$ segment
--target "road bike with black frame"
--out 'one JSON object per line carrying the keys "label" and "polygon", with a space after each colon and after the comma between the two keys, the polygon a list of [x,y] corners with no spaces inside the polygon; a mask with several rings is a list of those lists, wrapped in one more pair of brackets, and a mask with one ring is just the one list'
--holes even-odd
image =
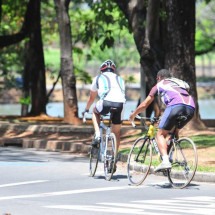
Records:
{"label": "road bike with black frame", "polygon": [[[100,144],[96,147],[91,144],[90,150],[89,165],[89,172],[91,177],[94,177],[97,169],[98,163],[99,161],[104,163],[104,171],[105,179],[109,181],[110,179],[111,181],[112,176],[115,171],[116,160],[117,156],[117,146],[115,134],[111,131],[111,125],[113,113],[116,109],[117,108],[111,108],[110,110],[110,114],[103,116],[105,115],[100,115],[100,122],[99,126],[100,130],[100,135],[101,139]],[[90,114],[86,111],[83,116],[83,122],[86,122],[86,114]],[[105,116],[109,118],[105,119],[109,122],[105,124],[105,120],[104,118]]]}
{"label": "road bike with black frame", "polygon": [[[162,157],[160,156],[160,152],[155,139],[156,128],[155,124],[159,121],[159,118],[153,117],[154,118],[141,117],[137,114],[136,118],[142,120],[149,120],[149,124],[148,127],[145,123],[146,130],[146,134],[136,140],[131,148],[128,156],[127,165],[127,174],[128,178],[132,185],[139,185],[143,183],[149,173],[154,173],[155,168],[161,161]],[[168,149],[169,160],[173,168],[164,170],[163,174],[168,177],[170,184],[175,188],[184,188],[189,185],[195,174],[197,167],[198,160],[197,151],[196,147],[194,143],[190,138],[186,137],[182,137],[177,139],[175,134],[177,126],[186,119],[186,116],[180,116],[177,120],[177,125],[174,130],[171,134],[171,138],[169,142]],[[136,126],[134,122],[131,123],[134,128]]]}

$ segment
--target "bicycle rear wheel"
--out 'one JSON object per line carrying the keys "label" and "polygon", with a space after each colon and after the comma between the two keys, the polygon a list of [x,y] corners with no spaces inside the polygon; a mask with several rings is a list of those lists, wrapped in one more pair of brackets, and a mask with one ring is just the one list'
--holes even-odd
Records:
{"label": "bicycle rear wheel", "polygon": [[136,140],[132,147],[128,156],[127,165],[127,175],[130,182],[134,185],[140,185],[144,181],[147,176],[149,172],[152,160],[152,146],[149,139],[142,137],[140,137],[140,138]]}
{"label": "bicycle rear wheel", "polygon": [[90,152],[90,156],[89,169],[89,173],[92,178],[95,175],[97,168],[99,157],[100,151],[100,147],[98,148],[91,146]]}
{"label": "bicycle rear wheel", "polygon": [[185,187],[190,183],[194,176],[197,168],[198,159],[196,147],[194,143],[190,138],[184,138],[186,137],[182,138],[181,138],[175,142],[175,148],[173,144],[172,146],[169,153],[170,161],[172,163],[172,167],[171,169],[167,171],[168,178],[170,183],[171,183],[174,188],[181,188],[181,189]]}
{"label": "bicycle rear wheel", "polygon": [[105,179],[109,181],[110,180],[111,180],[113,174],[116,170],[116,163],[117,151],[117,147],[116,138],[114,133],[112,133],[107,137],[106,138],[106,143],[104,157],[104,167]]}

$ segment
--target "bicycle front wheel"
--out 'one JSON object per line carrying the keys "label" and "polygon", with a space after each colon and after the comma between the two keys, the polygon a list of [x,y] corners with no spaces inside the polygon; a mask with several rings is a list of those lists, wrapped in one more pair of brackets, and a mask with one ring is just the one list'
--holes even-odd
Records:
{"label": "bicycle front wheel", "polygon": [[113,174],[116,170],[116,163],[117,151],[117,147],[116,138],[114,133],[111,133],[110,135],[106,137],[106,143],[104,155],[104,167],[105,179],[109,181],[110,180],[111,180]]}
{"label": "bicycle front wheel", "polygon": [[100,146],[99,148],[91,146],[90,153],[89,172],[90,176],[93,177],[95,175],[97,168],[99,158],[100,150]]}
{"label": "bicycle front wheel", "polygon": [[130,182],[134,185],[139,185],[143,183],[149,172],[152,160],[152,146],[149,139],[142,137],[140,137],[140,138],[136,140],[131,149],[128,157],[127,164],[127,175]]}
{"label": "bicycle front wheel", "polygon": [[176,188],[181,188],[181,189],[185,187],[190,183],[194,176],[197,168],[198,159],[196,147],[194,143],[190,138],[184,138],[181,138],[175,142],[175,148],[173,143],[172,147],[170,149],[169,153],[169,157],[171,164],[172,162],[172,167],[171,169],[167,171],[169,181],[175,189]]}

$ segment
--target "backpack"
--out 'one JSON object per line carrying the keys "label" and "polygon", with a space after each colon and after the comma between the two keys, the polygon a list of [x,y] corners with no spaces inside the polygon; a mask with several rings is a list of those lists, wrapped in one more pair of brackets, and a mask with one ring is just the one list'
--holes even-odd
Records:
{"label": "backpack", "polygon": [[180,79],[174,78],[168,78],[164,80],[168,80],[172,82],[173,82],[178,85],[178,87],[182,88],[186,90],[189,90],[190,88],[190,87],[187,82],[184,81]]}

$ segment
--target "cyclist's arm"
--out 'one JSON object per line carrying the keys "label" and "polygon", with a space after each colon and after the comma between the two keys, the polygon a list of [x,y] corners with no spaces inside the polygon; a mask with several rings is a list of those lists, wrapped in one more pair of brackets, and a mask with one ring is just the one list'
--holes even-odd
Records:
{"label": "cyclist's arm", "polygon": [[137,107],[135,111],[131,114],[129,119],[131,120],[129,121],[134,121],[135,116],[140,113],[144,111],[152,102],[154,100],[154,96],[148,95],[150,96],[147,96],[145,100]]}
{"label": "cyclist's arm", "polygon": [[90,94],[90,95],[87,102],[86,106],[85,111],[88,111],[93,103],[98,94],[98,92],[96,91],[92,91],[91,89]]}

